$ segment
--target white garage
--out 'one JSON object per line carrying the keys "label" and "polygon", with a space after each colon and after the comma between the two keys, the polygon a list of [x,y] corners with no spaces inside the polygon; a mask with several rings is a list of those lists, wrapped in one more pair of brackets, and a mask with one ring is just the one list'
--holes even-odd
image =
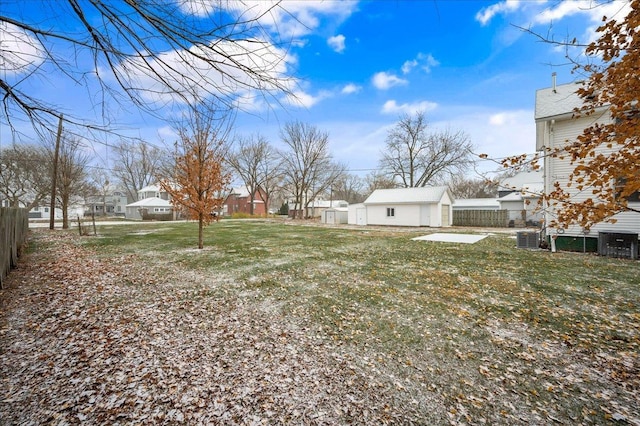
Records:
{"label": "white garage", "polygon": [[376,190],[360,205],[350,206],[349,223],[360,225],[416,226],[441,227],[452,226],[452,205],[454,199],[447,186],[432,187],[385,189]]}

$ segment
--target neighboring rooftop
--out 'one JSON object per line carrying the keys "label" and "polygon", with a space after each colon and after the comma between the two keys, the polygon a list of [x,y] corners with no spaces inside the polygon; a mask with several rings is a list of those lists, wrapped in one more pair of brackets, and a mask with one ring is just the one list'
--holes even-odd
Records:
{"label": "neighboring rooftop", "polygon": [[448,191],[448,187],[444,186],[440,186],[436,187],[403,188],[389,189],[377,189],[365,200],[364,204],[396,203],[414,203],[437,202],[441,200],[444,193]]}

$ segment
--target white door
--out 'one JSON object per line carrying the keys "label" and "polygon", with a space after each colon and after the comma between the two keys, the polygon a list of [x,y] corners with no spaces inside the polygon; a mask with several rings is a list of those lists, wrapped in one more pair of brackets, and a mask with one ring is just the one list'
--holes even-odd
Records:
{"label": "white door", "polygon": [[325,211],[326,214],[325,223],[334,224],[335,224],[335,211]]}
{"label": "white door", "polygon": [[367,224],[366,217],[366,208],[360,208],[356,209],[356,224],[359,225],[365,225]]}

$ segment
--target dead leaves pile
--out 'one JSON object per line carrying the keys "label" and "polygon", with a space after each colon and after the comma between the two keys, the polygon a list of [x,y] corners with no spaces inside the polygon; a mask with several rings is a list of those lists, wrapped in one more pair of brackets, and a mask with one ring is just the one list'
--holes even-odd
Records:
{"label": "dead leaves pile", "polygon": [[190,282],[159,265],[149,265],[138,261],[135,255],[105,259],[76,244],[76,237],[60,234],[41,233],[33,236],[47,248],[30,255],[10,276],[9,284],[1,293],[2,309],[0,316],[0,424],[334,424],[355,423],[386,424],[417,416],[414,408],[395,404],[390,396],[393,383],[371,383],[353,355],[337,350],[330,341],[314,330],[281,317],[268,307],[222,296],[224,292],[211,289],[230,284],[223,278],[212,277],[205,282]]}
{"label": "dead leaves pile", "polygon": [[[607,324],[605,337],[592,329],[593,323],[572,324],[571,337],[533,321],[528,328],[520,317],[535,315],[553,318],[554,312],[537,307],[504,317],[471,309],[465,294],[477,294],[476,280],[440,280],[448,285],[419,297],[437,297],[447,313],[427,312],[421,299],[400,298],[395,288],[380,281],[364,280],[359,287],[348,275],[336,277],[330,282],[351,279],[348,291],[360,292],[351,306],[325,294],[326,312],[307,302],[285,310],[280,307],[303,299],[279,299],[277,283],[288,278],[265,275],[242,281],[230,271],[214,274],[186,268],[173,271],[163,259],[146,254],[109,256],[86,249],[75,235],[40,232],[31,235],[39,249],[10,274],[7,287],[0,292],[0,424],[219,424],[232,425],[291,424],[587,424],[605,421],[639,425],[640,363],[637,346],[640,317],[632,311],[625,316],[593,315]],[[327,268],[305,271],[304,282],[328,278]],[[396,347],[403,339],[413,342],[411,347]],[[320,314],[333,321],[318,321]]]}

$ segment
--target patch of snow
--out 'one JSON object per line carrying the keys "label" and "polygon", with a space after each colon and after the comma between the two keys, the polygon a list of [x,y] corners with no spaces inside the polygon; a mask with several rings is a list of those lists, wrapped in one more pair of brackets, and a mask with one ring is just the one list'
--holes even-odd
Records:
{"label": "patch of snow", "polygon": [[477,242],[487,237],[487,235],[470,234],[448,233],[436,233],[428,235],[414,238],[411,240],[418,241],[429,241],[446,242],[459,243],[472,244]]}

